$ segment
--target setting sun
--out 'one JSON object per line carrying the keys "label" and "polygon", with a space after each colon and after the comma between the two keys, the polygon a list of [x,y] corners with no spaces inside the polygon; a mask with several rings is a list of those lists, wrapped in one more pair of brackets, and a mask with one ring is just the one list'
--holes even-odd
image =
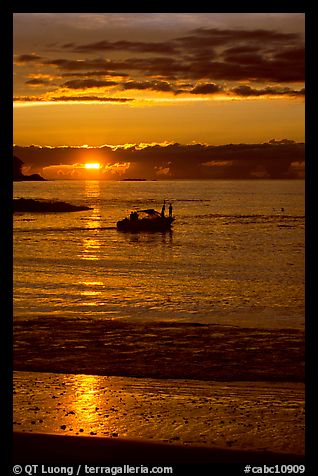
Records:
{"label": "setting sun", "polygon": [[101,166],[100,163],[86,163],[85,166],[86,169],[96,169],[94,170],[100,169]]}

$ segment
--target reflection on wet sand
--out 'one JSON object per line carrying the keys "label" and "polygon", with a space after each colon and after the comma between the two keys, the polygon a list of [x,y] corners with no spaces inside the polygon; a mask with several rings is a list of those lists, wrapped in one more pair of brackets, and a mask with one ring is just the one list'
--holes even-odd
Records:
{"label": "reflection on wet sand", "polygon": [[[66,404],[72,409],[65,416],[72,416],[69,422],[72,426],[76,426],[76,424],[80,427],[78,431],[93,434],[97,434],[90,429],[95,426],[97,413],[102,404],[103,393],[100,388],[100,380],[98,377],[86,375],[70,375],[68,385],[73,387],[73,394],[68,394],[69,400]],[[106,418],[104,421],[104,430],[105,428]]]}
{"label": "reflection on wet sand", "polygon": [[14,429],[19,431],[118,438],[139,438],[169,443],[238,449],[261,450],[302,454],[304,450],[304,387],[302,383],[234,383],[193,381],[187,380],[162,380],[133,378],[23,372],[14,372]]}

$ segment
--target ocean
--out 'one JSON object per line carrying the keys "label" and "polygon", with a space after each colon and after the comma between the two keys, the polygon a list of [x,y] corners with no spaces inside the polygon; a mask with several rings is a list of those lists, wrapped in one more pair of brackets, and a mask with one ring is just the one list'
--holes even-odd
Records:
{"label": "ocean", "polygon": [[[14,213],[14,370],[30,371],[162,378],[234,381],[304,381],[304,182],[300,180],[200,181],[75,181],[14,182],[14,198],[61,200],[77,205],[88,205],[92,210],[64,213]],[[124,233],[116,230],[116,221],[129,215],[131,210],[154,208],[160,211],[164,200],[172,203],[175,220],[172,231],[163,233]]]}

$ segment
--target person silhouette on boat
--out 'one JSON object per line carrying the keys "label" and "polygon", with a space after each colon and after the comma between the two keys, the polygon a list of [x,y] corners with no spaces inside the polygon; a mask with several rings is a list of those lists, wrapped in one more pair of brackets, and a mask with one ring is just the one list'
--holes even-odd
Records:
{"label": "person silhouette on boat", "polygon": [[137,212],[133,212],[133,210],[130,214],[130,220],[138,220],[138,214]]}
{"label": "person silhouette on boat", "polygon": [[169,217],[172,218],[172,212],[173,208],[171,202],[169,205]]}
{"label": "person silhouette on boat", "polygon": [[161,217],[164,218],[165,216],[165,199],[164,201],[161,212]]}

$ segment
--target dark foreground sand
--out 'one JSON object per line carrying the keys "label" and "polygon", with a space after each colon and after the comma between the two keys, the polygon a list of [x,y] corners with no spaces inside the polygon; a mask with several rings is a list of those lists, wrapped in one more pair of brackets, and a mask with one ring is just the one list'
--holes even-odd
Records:
{"label": "dark foreground sand", "polygon": [[14,453],[14,463],[25,464],[48,463],[62,464],[66,463],[77,464],[97,463],[101,465],[110,463],[125,464],[145,464],[214,463],[271,464],[300,464],[304,463],[304,457],[295,454],[258,451],[244,451],[221,448],[214,448],[160,443],[141,439],[137,440],[120,438],[114,439],[109,438],[69,436],[46,434],[15,432],[13,437]]}
{"label": "dark foreground sand", "polygon": [[32,463],[49,461],[64,462],[116,462],[125,463],[172,462],[257,462],[264,463],[272,461],[289,463],[302,461],[304,453],[304,385],[299,383],[235,382],[207,382],[191,380],[168,380],[25,372],[14,372],[14,459],[16,463],[27,461]]}

